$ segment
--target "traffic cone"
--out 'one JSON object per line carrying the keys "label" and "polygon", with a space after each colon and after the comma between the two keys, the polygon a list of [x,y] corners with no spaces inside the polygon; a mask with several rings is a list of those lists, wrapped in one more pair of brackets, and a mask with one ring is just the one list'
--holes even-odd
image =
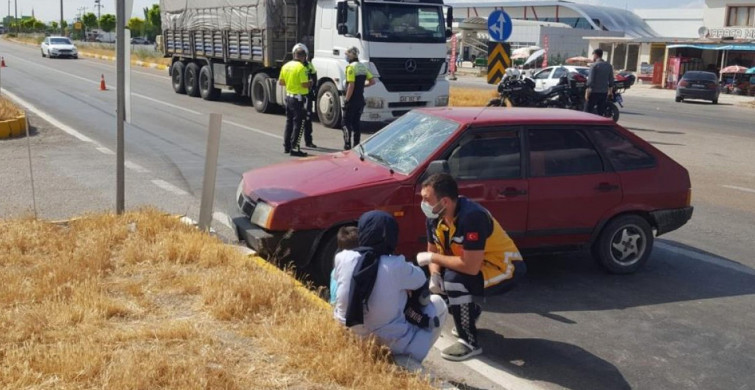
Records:
{"label": "traffic cone", "polygon": [[104,74],[101,75],[100,90],[102,91],[106,91],[107,89],[104,77]]}
{"label": "traffic cone", "polygon": [[5,68],[6,66],[6,64],[4,60],[4,57],[1,57],[0,66],[0,67]]}

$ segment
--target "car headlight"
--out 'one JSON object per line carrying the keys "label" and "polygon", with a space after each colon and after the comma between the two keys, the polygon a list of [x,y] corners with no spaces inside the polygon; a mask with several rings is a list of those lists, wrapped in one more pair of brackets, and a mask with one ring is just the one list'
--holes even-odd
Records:
{"label": "car headlight", "polygon": [[447,95],[441,95],[443,96],[439,96],[436,98],[435,105],[438,107],[448,106],[449,100],[449,96]]}
{"label": "car headlight", "polygon": [[249,222],[269,230],[270,225],[274,212],[274,207],[260,200],[255,207]]}
{"label": "car headlight", "polygon": [[382,98],[370,97],[366,99],[366,108],[382,109],[384,106],[384,101]]}

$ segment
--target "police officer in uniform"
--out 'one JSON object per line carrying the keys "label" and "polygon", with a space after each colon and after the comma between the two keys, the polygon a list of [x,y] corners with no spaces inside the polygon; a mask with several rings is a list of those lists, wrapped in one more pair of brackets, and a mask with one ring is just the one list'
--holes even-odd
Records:
{"label": "police officer in uniform", "polygon": [[294,46],[303,48],[307,54],[307,58],[304,62],[304,64],[307,69],[310,79],[311,85],[309,89],[310,93],[307,95],[305,107],[306,112],[304,130],[304,138],[306,147],[311,148],[318,148],[313,142],[312,131],[312,117],[314,109],[314,103],[316,99],[316,92],[315,88],[317,84],[317,71],[313,64],[309,58],[309,53],[308,49],[305,45],[300,43]]}
{"label": "police officer in uniform", "polygon": [[300,150],[300,144],[302,133],[306,119],[305,105],[311,84],[308,68],[303,64],[308,57],[303,44],[296,44],[292,50],[293,60],[285,64],[281,70],[279,80],[279,85],[286,87],[286,123],[284,135],[284,152],[296,157],[304,157],[308,155]]}
{"label": "police officer in uniform", "polygon": [[429,266],[431,275],[429,287],[431,292],[447,296],[455,327],[453,333],[459,340],[441,352],[441,356],[447,360],[460,361],[482,353],[482,348],[478,339],[476,323],[482,311],[481,307],[473,301],[473,296],[501,294],[511,289],[526,273],[526,266],[515,244],[489,212],[480,205],[459,195],[456,181],[449,174],[435,174],[422,183],[422,211],[427,217],[428,251],[417,254],[417,263],[421,266]]}
{"label": "police officer in uniform", "polygon": [[344,109],[344,123],[343,127],[344,141],[344,149],[348,151],[351,147],[359,144],[361,135],[360,122],[361,117],[365,105],[364,92],[364,88],[375,84],[375,80],[367,67],[363,64],[359,62],[358,56],[359,52],[356,47],[352,47],[346,50],[346,59],[349,63],[345,71],[347,85]]}

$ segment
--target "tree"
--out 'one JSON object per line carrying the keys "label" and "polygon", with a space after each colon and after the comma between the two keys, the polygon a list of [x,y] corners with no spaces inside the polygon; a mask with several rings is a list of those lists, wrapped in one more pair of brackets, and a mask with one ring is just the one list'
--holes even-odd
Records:
{"label": "tree", "polygon": [[86,30],[92,30],[97,28],[98,27],[98,23],[97,16],[93,13],[89,12],[91,13],[87,13],[82,16],[81,20]]}
{"label": "tree", "polygon": [[130,29],[132,37],[133,36],[142,36],[144,32],[145,22],[143,19],[136,17],[132,18],[128,21],[128,28]]}
{"label": "tree", "polygon": [[115,29],[116,23],[116,19],[115,15],[111,14],[106,14],[101,16],[100,21],[100,28],[105,32],[111,32]]}
{"label": "tree", "polygon": [[156,35],[162,34],[161,25],[160,9],[158,4],[154,4],[151,8],[145,7],[143,10],[145,18],[145,22],[144,33],[147,38],[151,40],[155,40]]}
{"label": "tree", "polygon": [[49,29],[54,32],[59,30],[59,25],[57,21],[52,21],[51,23],[50,21]]}

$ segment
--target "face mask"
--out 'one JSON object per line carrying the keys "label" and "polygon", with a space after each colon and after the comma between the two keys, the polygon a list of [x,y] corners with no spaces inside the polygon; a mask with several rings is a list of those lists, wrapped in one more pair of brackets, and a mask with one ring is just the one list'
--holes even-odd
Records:
{"label": "face mask", "polygon": [[435,219],[439,217],[441,213],[445,210],[445,208],[441,209],[437,213],[433,211],[434,209],[440,202],[434,206],[431,206],[428,202],[422,201],[421,204],[421,209],[428,219]]}

